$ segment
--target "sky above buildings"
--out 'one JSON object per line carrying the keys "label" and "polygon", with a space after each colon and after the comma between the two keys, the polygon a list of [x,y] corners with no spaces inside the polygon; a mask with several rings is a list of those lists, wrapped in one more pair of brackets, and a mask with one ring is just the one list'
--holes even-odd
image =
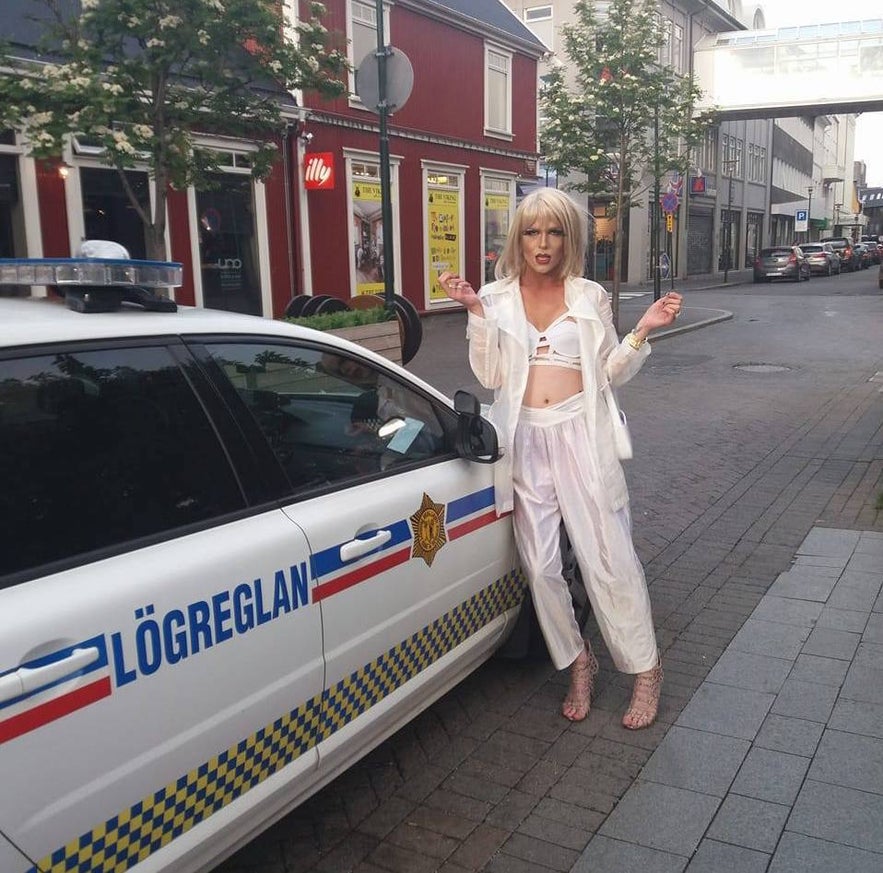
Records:
{"label": "sky above buildings", "polygon": [[[877,0],[855,4],[845,3],[840,7],[829,0],[760,0],[768,27],[777,27],[883,17],[883,2]],[[865,161],[867,169],[866,184],[874,186],[883,186],[883,112],[863,113],[859,118],[856,127],[855,159]]]}

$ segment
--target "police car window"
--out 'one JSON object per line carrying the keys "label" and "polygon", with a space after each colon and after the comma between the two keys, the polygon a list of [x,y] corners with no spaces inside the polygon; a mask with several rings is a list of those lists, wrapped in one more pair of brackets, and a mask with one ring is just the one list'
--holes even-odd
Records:
{"label": "police car window", "polygon": [[0,389],[0,516],[4,519],[2,536],[6,544],[0,551],[0,587],[3,576],[205,520],[243,507],[243,497],[213,430],[183,374],[166,348],[158,347],[76,352],[3,360]]}
{"label": "police car window", "polygon": [[330,350],[255,343],[223,343],[207,345],[208,351],[247,406],[281,464],[294,491],[322,487],[384,472],[408,463],[422,462],[449,454],[451,441],[432,401],[385,374],[366,361]]}

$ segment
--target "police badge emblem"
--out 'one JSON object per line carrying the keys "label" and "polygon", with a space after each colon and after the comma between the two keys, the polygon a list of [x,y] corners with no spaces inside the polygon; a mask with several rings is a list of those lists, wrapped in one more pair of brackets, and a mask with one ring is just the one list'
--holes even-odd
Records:
{"label": "police badge emblem", "polygon": [[424,493],[421,507],[410,518],[414,539],[411,558],[422,558],[430,568],[437,553],[447,541],[445,526],[445,505],[434,503],[428,495]]}

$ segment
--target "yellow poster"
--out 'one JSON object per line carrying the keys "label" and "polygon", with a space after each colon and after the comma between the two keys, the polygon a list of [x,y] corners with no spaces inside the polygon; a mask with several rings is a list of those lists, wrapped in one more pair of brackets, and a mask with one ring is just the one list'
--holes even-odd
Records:
{"label": "yellow poster", "polygon": [[354,249],[352,256],[354,260],[356,283],[355,294],[360,295],[380,293],[384,292],[384,257],[382,235],[381,186],[376,182],[354,178],[352,189],[352,214]]}
{"label": "yellow poster", "polygon": [[460,226],[460,192],[456,190],[439,190],[430,188],[428,194],[428,233],[429,247],[430,301],[445,301],[447,297],[438,280],[438,274],[446,270],[459,272],[461,261],[459,230]]}

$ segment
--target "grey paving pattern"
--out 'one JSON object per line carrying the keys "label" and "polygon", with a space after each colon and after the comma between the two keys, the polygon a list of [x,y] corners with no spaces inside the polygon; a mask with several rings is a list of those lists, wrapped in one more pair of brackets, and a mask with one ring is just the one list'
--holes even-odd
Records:
{"label": "grey paving pattern", "polygon": [[[839,575],[833,578],[823,605],[853,585],[848,568],[858,549],[878,559],[875,584],[867,584],[866,611],[853,610],[852,632],[813,627],[824,608],[819,606],[816,578],[807,574],[805,596],[792,587],[784,598],[781,586],[772,585],[683,711],[573,869],[604,873],[622,873],[621,856],[609,853],[607,838],[644,849],[643,857],[665,869],[676,869],[679,856],[688,872],[725,870],[729,873],[883,870],[883,731],[875,716],[883,715],[883,706],[868,710],[857,697],[879,696],[880,682],[873,690],[864,688],[871,671],[883,669],[883,645],[878,641],[879,613],[871,613],[883,586],[883,533],[813,528],[796,553],[844,559]],[[789,642],[777,655],[747,653],[757,636],[765,649],[772,638],[768,624],[778,624]],[[793,649],[793,627],[811,628],[799,649]]]}
{"label": "grey paving pattern", "polygon": [[[657,342],[643,372],[621,392],[638,452],[628,468],[636,546],[646,570],[666,675],[658,724],[633,734],[618,726],[631,689],[598,645],[602,669],[589,719],[571,726],[557,714],[567,681],[543,659],[493,660],[339,778],[218,868],[217,873],[376,873],[575,870],[579,873],[834,873],[883,871],[879,742],[883,742],[883,514],[876,505],[883,488],[883,405],[878,384],[868,381],[883,365],[879,326],[883,321],[883,298],[863,272],[801,285],[688,289],[682,324],[699,323],[713,309],[732,318]],[[463,386],[488,399],[466,369],[464,320],[455,314],[424,319],[424,347],[408,367],[448,393]],[[788,366],[785,372],[752,377],[735,365],[760,361]],[[623,302],[623,329],[627,329],[649,301]]]}

